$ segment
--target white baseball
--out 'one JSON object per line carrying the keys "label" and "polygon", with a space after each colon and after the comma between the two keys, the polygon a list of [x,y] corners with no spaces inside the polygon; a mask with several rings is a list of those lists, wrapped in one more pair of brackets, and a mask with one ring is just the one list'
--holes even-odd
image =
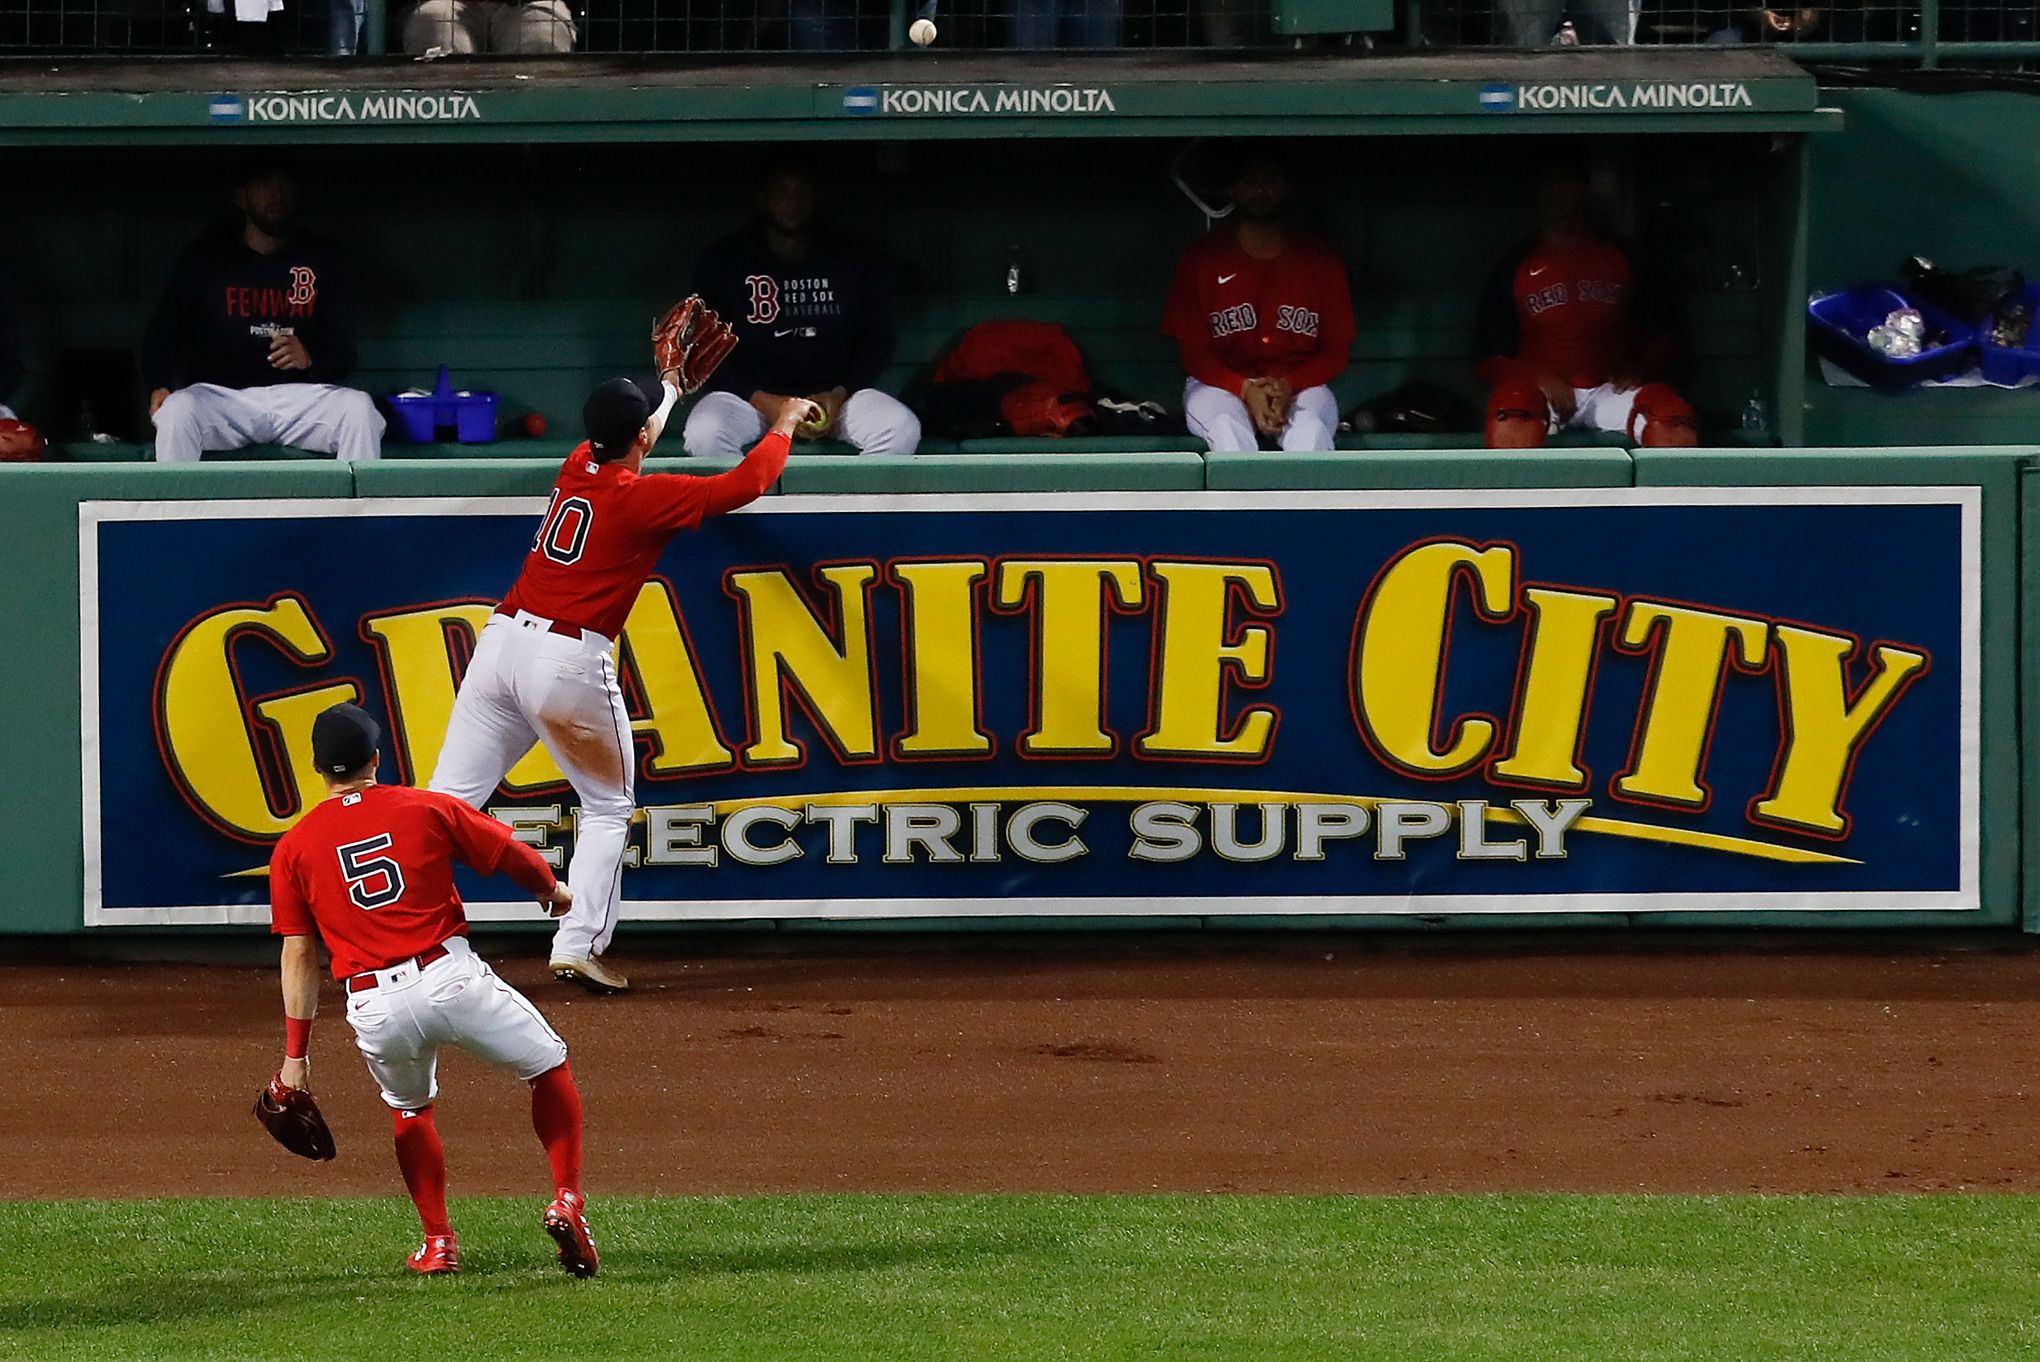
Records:
{"label": "white baseball", "polygon": [[910,26],[908,33],[910,40],[918,46],[925,47],[931,45],[938,36],[937,26],[932,20],[924,17],[916,19]]}

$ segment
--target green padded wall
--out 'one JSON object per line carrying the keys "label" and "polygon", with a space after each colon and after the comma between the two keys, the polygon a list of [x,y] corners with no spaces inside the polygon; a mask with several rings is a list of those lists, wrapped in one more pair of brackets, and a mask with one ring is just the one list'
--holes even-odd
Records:
{"label": "green padded wall", "polygon": [[[1993,924],[2015,922],[2020,911],[2020,758],[2016,741],[2020,708],[2019,571],[2020,491],[2023,466],[2040,450],[2017,446],[2001,448],[1739,450],[1637,450],[1634,454],[1638,486],[1958,485],[1982,488],[1983,589],[1981,694],[1983,731],[1987,736],[1981,757],[1982,886],[1985,920]],[[1885,925],[1977,923],[1974,914],[1871,914],[1865,924]]]}
{"label": "green padded wall", "polygon": [[974,454],[910,456],[793,456],[780,485],[785,493],[885,494],[955,492],[1148,491],[1200,490],[1205,486],[1204,459],[1185,451],[1118,455],[1008,454]]}
{"label": "green padded wall", "polygon": [[90,499],[165,500],[351,496],[352,471],[334,463],[105,465],[0,465],[0,533],[20,574],[0,594],[0,630],[23,649],[0,673],[0,712],[7,715],[7,743],[0,747],[0,823],[33,837],[34,853],[8,856],[10,890],[0,932],[69,932],[81,924],[82,886],[78,528],[77,505]]}
{"label": "green padded wall", "polygon": [[1618,487],[1632,484],[1632,463],[1627,451],[1604,449],[1502,451],[1478,450],[1384,450],[1311,453],[1223,452],[1206,455],[1207,486],[1214,490],[1578,487]]}

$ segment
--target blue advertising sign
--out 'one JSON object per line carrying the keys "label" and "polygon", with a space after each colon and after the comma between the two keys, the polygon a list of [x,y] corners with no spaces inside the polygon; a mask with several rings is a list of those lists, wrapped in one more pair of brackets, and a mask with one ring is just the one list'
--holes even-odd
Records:
{"label": "blue advertising sign", "polygon": [[[770,498],[676,540],[637,600],[616,651],[639,760],[623,915],[639,920],[1111,914],[1418,914],[1978,908],[1979,503],[1971,487]],[[364,702],[386,723],[383,780],[429,781],[472,641],[519,567],[545,503],[537,499],[87,503],[80,511],[88,925],[266,921],[268,848],[324,790],[308,759],[311,718],[340,699]],[[486,807],[559,864],[573,849],[576,799],[542,747],[521,761]],[[462,882],[477,919],[534,916],[506,883]]]}

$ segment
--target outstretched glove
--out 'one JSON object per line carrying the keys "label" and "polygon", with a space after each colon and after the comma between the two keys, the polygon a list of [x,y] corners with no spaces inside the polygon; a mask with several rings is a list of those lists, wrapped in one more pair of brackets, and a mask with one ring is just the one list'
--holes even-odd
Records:
{"label": "outstretched glove", "polygon": [[654,361],[661,378],[674,384],[684,396],[699,390],[738,343],[732,328],[696,295],[690,295],[656,320],[651,335]]}

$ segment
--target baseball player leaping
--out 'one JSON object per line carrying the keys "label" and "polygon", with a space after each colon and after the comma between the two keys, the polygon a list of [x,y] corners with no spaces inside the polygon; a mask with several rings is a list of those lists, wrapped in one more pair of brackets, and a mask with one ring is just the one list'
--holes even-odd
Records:
{"label": "baseball player leaping", "polygon": [[534,743],[543,743],[577,792],[581,813],[568,877],[575,903],[557,927],[550,958],[554,976],[604,994],[628,989],[627,977],[599,959],[611,940],[618,918],[622,861],[634,809],[635,745],[613,658],[616,637],[671,536],[757,499],[781,475],[795,426],[819,414],[805,398],[783,401],[767,434],[737,467],[712,477],[639,474],[680,394],[697,390],[736,343],[729,327],[695,297],[669,311],[653,332],[658,389],[621,377],[601,385],[583,407],[587,441],[572,451],[560,470],[546,514],[518,579],[481,633],[459,690],[430,787],[479,808]]}
{"label": "baseball player leaping", "polygon": [[[322,1137],[326,1129],[309,1098],[309,1037],[321,983],[314,934],[323,939],[347,994],[346,1014],[373,1077],[392,1112],[397,1159],[426,1236],[406,1265],[422,1275],[458,1271],[458,1245],[447,1214],[445,1157],[433,1117],[438,1049],[450,1043],[511,1069],[532,1086],[532,1122],[550,1160],[556,1194],[541,1218],[563,1268],[579,1278],[595,1275],[599,1257],[585,1217],[581,1180],[582,1106],[561,1039],[526,998],[496,976],[468,945],[466,918],[451,875],[455,857],[484,874],[503,872],[553,914],[568,910],[573,899],[537,852],[514,840],[506,826],[440,794],[376,783],[380,733],[373,719],[354,705],[338,705],[317,715],[312,732],[313,757],[330,794],[278,841],[270,864],[273,931],[284,938],[280,969],[286,1022],[285,1060],[263,1099],[272,1109],[297,1103],[311,1108]],[[312,1157],[333,1157],[329,1136],[322,1152],[289,1146]]]}

